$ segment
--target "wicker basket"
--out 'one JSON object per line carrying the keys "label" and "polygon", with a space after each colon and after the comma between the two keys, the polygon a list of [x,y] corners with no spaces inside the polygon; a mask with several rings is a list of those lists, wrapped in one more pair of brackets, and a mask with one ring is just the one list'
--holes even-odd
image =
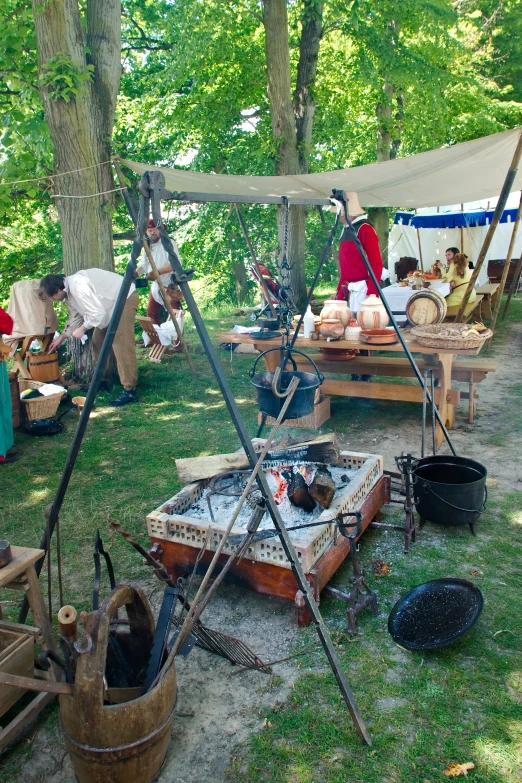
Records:
{"label": "wicker basket", "polygon": [[[26,400],[21,400],[23,407],[26,420],[31,421],[38,419],[49,418],[53,417],[57,411],[62,397],[66,391],[50,395],[38,397]],[[44,383],[25,379],[20,379],[18,383],[20,392],[29,389],[38,389],[44,385]]]}
{"label": "wicker basket", "polygon": [[470,329],[468,324],[438,324],[434,325],[419,326],[412,328],[411,333],[419,344],[431,347],[450,350],[465,350],[478,348],[482,346],[484,342],[492,336],[493,332],[489,329],[487,329],[479,335],[463,336],[457,333],[453,334],[440,334],[441,331],[448,331],[453,327],[460,327]]}

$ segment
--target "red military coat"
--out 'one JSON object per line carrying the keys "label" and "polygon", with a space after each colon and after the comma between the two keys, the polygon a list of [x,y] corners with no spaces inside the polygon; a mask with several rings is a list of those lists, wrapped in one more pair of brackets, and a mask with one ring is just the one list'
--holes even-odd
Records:
{"label": "red military coat", "polygon": [[[367,281],[368,295],[373,294],[378,295],[378,291],[370,277],[363,259],[355,243],[348,241],[342,241],[342,236],[339,248],[340,280],[337,290],[337,299],[344,299],[342,285],[358,282],[363,280]],[[357,230],[357,236],[363,247],[377,279],[380,283],[383,267],[377,234],[372,226],[366,223]]]}
{"label": "red military coat", "polygon": [[4,310],[0,306],[0,336],[3,334],[11,334],[14,324],[13,320],[9,314]]}

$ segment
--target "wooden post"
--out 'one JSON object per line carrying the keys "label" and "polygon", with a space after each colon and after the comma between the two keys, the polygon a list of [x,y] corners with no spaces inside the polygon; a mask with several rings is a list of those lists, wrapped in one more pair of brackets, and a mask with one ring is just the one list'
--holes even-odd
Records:
{"label": "wooden post", "polygon": [[516,291],[522,270],[522,252],[515,271],[515,273],[510,289],[503,314],[503,319],[505,318],[512,296]]}
{"label": "wooden post", "polygon": [[[522,213],[522,190],[521,193],[516,218],[514,224],[505,262],[498,291],[491,322],[490,329],[494,332],[501,304],[503,294],[512,256],[517,233],[519,226]],[[491,337],[489,341],[491,343]]]}
{"label": "wooden post", "polygon": [[270,308],[273,318],[277,318],[278,317],[274,306],[270,292],[261,272],[255,252],[249,237],[243,217],[236,203],[235,205],[236,213],[251,255],[252,260],[258,276],[266,300]]}
{"label": "wooden post", "polygon": [[496,229],[502,215],[516,175],[522,151],[522,132],[519,132],[518,140],[511,164],[508,171],[495,209],[493,219],[488,230],[481,249],[472,275],[455,319],[457,323],[461,321],[466,306],[479,274]]}
{"label": "wooden post", "polygon": [[[463,227],[461,224],[460,231],[460,252],[464,254],[463,237]],[[461,213],[463,213],[464,206],[462,202],[461,205]]]}
{"label": "wooden post", "polygon": [[[420,233],[419,228],[416,229],[416,230],[418,242],[419,256],[421,271],[424,272],[423,262],[422,251]],[[416,216],[418,210],[414,210]]]}
{"label": "wooden post", "polygon": [[[185,355],[191,371],[195,377],[196,371],[189,354],[182,332],[162,281],[158,271],[148,243],[148,237],[143,237],[143,246],[157,283],[166,309],[170,316],[173,322],[179,342]],[[123,189],[128,190],[121,169],[117,160],[113,160],[113,164],[117,174],[119,182]]]}
{"label": "wooden post", "polygon": [[421,271],[424,272],[423,261],[421,243],[420,233],[418,228],[416,229],[417,233],[418,243],[419,252],[419,256]]}

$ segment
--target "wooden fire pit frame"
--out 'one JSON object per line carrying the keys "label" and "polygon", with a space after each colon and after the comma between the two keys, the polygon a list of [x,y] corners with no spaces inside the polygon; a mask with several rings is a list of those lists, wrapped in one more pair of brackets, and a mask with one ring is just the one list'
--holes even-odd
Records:
{"label": "wooden fire pit frame", "polygon": [[[309,625],[311,621],[304,598],[293,573],[290,569],[264,562],[249,560],[245,558],[239,564],[234,563],[226,580],[264,594],[292,601],[296,604],[298,625],[301,627]],[[319,603],[321,592],[349,554],[351,541],[340,534],[305,575],[312,587],[315,600]],[[151,536],[151,544],[158,544],[163,553],[161,561],[166,567],[174,580],[192,572],[200,549],[174,541]],[[359,508],[362,515],[361,535],[370,525],[380,510],[390,499],[390,478],[382,474]],[[198,572],[204,572],[213,557],[213,551],[205,551],[198,566]],[[228,558],[226,553],[219,558],[219,565],[224,565]]]}

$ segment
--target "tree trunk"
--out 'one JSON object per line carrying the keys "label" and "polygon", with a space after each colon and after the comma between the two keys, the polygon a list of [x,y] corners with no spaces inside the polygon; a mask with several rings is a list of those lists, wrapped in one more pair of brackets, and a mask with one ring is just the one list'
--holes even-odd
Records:
{"label": "tree trunk", "polygon": [[[383,99],[376,105],[377,131],[377,158],[379,162],[386,161],[396,158],[398,150],[400,146],[404,103],[404,97],[401,93],[397,97],[397,111],[394,118],[393,113],[393,102],[396,89],[385,77],[383,81]],[[379,239],[381,254],[386,267],[388,259],[389,221],[388,210],[383,207],[368,208],[368,213]]]}
{"label": "tree trunk", "polygon": [[244,262],[242,261],[232,261],[232,268],[234,276],[237,304],[240,305],[244,304],[247,300],[248,296],[248,279]]}
{"label": "tree trunk", "polygon": [[[112,171],[110,164],[112,131],[121,70],[121,0],[88,0],[85,18],[80,12],[77,0],[53,0],[44,4],[39,0],[32,0],[38,51],[38,64],[41,92],[54,150],[54,171],[53,190],[62,229],[64,272],[69,275],[83,268],[96,267],[110,270],[114,268],[111,218],[114,200]],[[59,80],[59,63],[75,86],[75,92],[68,90],[68,80]],[[78,374],[85,374],[86,367],[76,367]],[[63,196],[81,196],[67,199]]]}
{"label": "tree trunk", "polygon": [[[315,80],[322,25],[323,0],[304,0],[297,81],[292,101],[288,21],[286,0],[264,0],[263,18],[267,64],[268,92],[270,102],[273,137],[277,152],[276,175],[307,173],[309,153],[311,147],[315,104],[313,97],[313,85]],[[290,210],[288,240],[288,260],[291,267],[290,276],[294,301],[299,309],[306,299],[305,258],[305,233],[306,221],[305,206],[292,206]],[[285,207],[278,208],[278,230],[281,252],[283,247]]]}

